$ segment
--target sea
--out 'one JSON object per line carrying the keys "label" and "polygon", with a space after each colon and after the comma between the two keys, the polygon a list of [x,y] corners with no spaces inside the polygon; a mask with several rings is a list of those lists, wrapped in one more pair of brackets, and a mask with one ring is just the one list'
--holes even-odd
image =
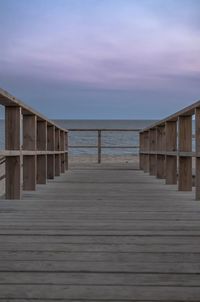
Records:
{"label": "sea", "polygon": [[[55,120],[56,123],[67,129],[141,129],[150,125],[156,121],[154,120]],[[106,131],[102,133],[101,142],[102,140],[102,146],[139,146],[139,132],[124,132]],[[69,131],[69,146],[80,145],[84,145],[97,146],[97,132],[87,131],[81,132]],[[139,148],[115,148],[102,148],[102,154],[105,155],[134,155],[138,154]],[[97,148],[69,148],[69,153],[73,155],[93,155],[97,153]]]}
{"label": "sea", "polygon": [[[154,120],[55,120],[53,121],[63,128],[70,129],[141,129],[155,122]],[[102,133],[102,146],[139,146],[139,137],[138,132],[119,132],[107,131]],[[97,145],[97,132],[84,131],[84,132],[73,132],[69,132],[69,146],[82,145],[88,145],[93,146]],[[124,155],[138,154],[138,148],[116,149],[111,149],[107,148],[102,150],[102,154],[109,155]],[[69,153],[73,155],[92,155],[97,153],[97,149],[93,148],[69,148]],[[0,148],[1,150],[5,149],[5,121],[0,119]]]}

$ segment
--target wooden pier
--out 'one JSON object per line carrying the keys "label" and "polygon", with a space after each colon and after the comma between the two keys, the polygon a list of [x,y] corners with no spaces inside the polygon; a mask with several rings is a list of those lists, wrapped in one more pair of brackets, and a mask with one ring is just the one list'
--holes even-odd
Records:
{"label": "wooden pier", "polygon": [[[200,201],[200,175],[199,171],[200,145],[200,101],[176,114],[140,132],[140,162],[133,164],[108,163],[81,165],[77,163],[68,167],[68,132],[14,98],[0,90],[0,103],[6,107],[6,148],[0,154],[5,157],[6,171],[6,199],[0,199],[0,301],[12,302],[57,301],[121,302],[136,301],[144,302],[161,301],[165,302],[200,301]],[[196,120],[195,151],[192,150],[192,117],[195,113]],[[196,176],[194,189],[192,182],[192,157],[196,160]]]}
{"label": "wooden pier", "polygon": [[122,166],[115,164],[95,164],[87,168],[73,167],[65,174],[49,182],[46,186],[40,185],[35,192],[25,192],[22,201],[10,201],[6,200],[0,202],[0,301],[89,301],[93,302],[106,301],[199,301],[200,293],[200,240],[200,203],[194,200],[194,192],[179,192],[174,185],[164,186],[164,181],[148,175],[130,165]]}

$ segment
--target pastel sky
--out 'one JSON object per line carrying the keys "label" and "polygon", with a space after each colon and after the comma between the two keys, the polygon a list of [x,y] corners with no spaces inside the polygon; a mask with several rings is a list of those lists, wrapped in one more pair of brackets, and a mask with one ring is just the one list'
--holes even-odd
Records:
{"label": "pastel sky", "polygon": [[161,118],[195,101],[200,99],[200,0],[194,0],[25,0],[0,0],[0,87],[9,91],[39,111],[51,118],[88,119],[156,119]]}

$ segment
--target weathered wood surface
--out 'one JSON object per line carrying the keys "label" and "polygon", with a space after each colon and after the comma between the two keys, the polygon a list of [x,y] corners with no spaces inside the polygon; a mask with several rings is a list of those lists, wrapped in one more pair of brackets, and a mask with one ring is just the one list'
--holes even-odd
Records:
{"label": "weathered wood surface", "polygon": [[195,201],[194,192],[178,192],[176,186],[170,185],[164,185],[164,181],[148,175],[127,165],[125,166],[103,164],[90,166],[88,169],[75,167],[46,185],[38,185],[38,190],[34,192],[25,192],[23,200],[17,201],[0,200],[0,301],[106,301],[200,301],[200,203]]}

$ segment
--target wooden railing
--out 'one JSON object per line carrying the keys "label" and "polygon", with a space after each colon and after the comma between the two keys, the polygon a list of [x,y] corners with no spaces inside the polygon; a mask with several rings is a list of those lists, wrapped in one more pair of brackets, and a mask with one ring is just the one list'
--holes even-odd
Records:
{"label": "wooden railing", "polygon": [[68,139],[68,131],[62,128],[12,96],[0,88],[0,104],[5,106],[5,150],[0,150],[0,157],[5,157],[5,195],[7,199],[20,199],[22,195],[22,190],[36,190],[36,184],[46,184],[47,179],[52,179],[56,176],[58,176],[68,168],[68,153],[67,149]]}
{"label": "wooden railing", "polygon": [[[144,129],[140,133],[140,168],[151,175],[154,175],[158,178],[165,179],[167,184],[178,184],[178,191],[191,191],[193,185],[192,181],[193,177],[192,164],[192,158],[195,158],[195,191],[196,199],[200,200],[200,101],[197,102],[170,116]],[[192,150],[192,122],[194,116],[195,122],[195,151]]]}
{"label": "wooden railing", "polygon": [[68,148],[77,148],[88,149],[92,148],[97,149],[97,162],[100,164],[102,161],[102,149],[138,149],[139,151],[139,145],[128,145],[130,146],[124,145],[102,145],[102,132],[133,132],[140,133],[138,132],[142,129],[118,129],[104,128],[98,129],[100,128],[96,129],[68,129],[69,133],[72,132],[96,132],[97,136],[97,145],[71,145],[70,142]]}

